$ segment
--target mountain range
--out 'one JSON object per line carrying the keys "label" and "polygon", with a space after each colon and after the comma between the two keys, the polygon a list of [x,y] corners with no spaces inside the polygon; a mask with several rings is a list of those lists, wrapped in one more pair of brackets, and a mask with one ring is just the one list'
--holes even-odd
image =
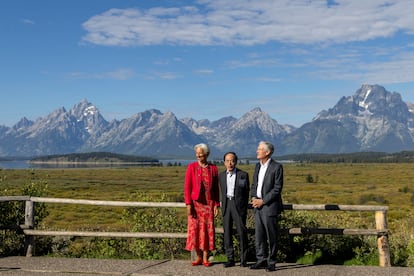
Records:
{"label": "mountain range", "polygon": [[257,143],[263,139],[275,143],[277,155],[308,153],[344,153],[368,151],[395,152],[414,149],[414,105],[403,101],[399,93],[387,91],[384,87],[377,85],[363,85],[351,96],[344,96],[330,109],[321,111],[309,122],[299,127],[279,123],[258,107],[251,110],[238,119],[232,116],[225,117],[215,121],[186,118],[179,119],[171,112],[163,113],[155,109],[150,109],[121,120],[107,121],[96,107],[85,99],[68,110],[62,107],[43,117],[33,121],[24,117],[12,127],[0,126],[0,156],[28,157],[60,154],[90,152],[110,152],[122,154],[149,156],[159,158],[194,158],[193,145],[205,141],[211,148],[212,156],[219,157],[225,152],[231,150],[244,157],[254,157]]}

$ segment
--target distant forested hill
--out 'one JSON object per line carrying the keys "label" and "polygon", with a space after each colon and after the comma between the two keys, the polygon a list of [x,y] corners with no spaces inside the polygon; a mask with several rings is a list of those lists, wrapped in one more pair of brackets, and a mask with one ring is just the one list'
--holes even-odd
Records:
{"label": "distant forested hill", "polygon": [[34,158],[29,161],[32,162],[112,162],[135,163],[158,163],[160,160],[143,156],[139,156],[119,154],[107,152],[91,152],[89,153],[77,153],[58,155],[50,155],[39,157]]}

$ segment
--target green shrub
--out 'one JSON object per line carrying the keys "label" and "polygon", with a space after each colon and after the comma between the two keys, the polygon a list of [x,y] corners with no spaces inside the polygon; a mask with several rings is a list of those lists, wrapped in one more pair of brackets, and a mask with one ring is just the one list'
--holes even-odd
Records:
{"label": "green shrub", "polygon": [[398,189],[398,191],[404,193],[408,193],[410,190],[408,186],[404,186],[403,188]]}
{"label": "green shrub", "polygon": [[[355,254],[354,249],[363,246],[364,242],[362,238],[354,236],[330,235],[312,234],[290,235],[286,232],[282,232],[279,249],[279,254],[280,262],[308,262],[312,261],[313,264],[331,263],[332,264],[342,264],[347,260],[354,258]],[[281,215],[280,226],[285,229],[298,227],[309,228],[323,228],[320,222],[326,221],[325,215],[317,212],[299,211],[290,212],[286,211]],[[336,225],[328,225],[331,227]],[[342,225],[337,228],[344,227]]]}
{"label": "green shrub", "polygon": [[[53,255],[81,258],[115,258],[128,259],[132,258],[141,259],[171,259],[179,257],[184,254],[185,240],[172,238],[131,238],[125,239],[103,238],[82,238],[78,237],[67,240],[59,240],[55,246],[56,250]],[[154,207],[129,207],[124,209],[122,219],[129,229],[133,232],[186,232],[186,222],[179,213],[176,208]],[[136,193],[131,196],[131,201],[158,202],[166,202],[171,200],[164,194],[155,196],[141,193]]]}
{"label": "green shrub", "polygon": [[407,261],[406,265],[410,267],[414,267],[414,239],[411,237],[408,242],[407,247]]}
{"label": "green shrub", "polygon": [[414,243],[412,234],[413,228],[412,218],[406,217],[399,221],[391,222],[397,224],[399,228],[399,231],[393,231],[389,233],[390,254],[391,260],[391,264],[394,266],[414,266]]}
{"label": "green shrub", "polygon": [[314,252],[306,252],[304,256],[300,257],[296,262],[296,263],[301,264],[313,264],[317,263],[318,260],[322,258],[322,254],[321,250],[318,249]]}
{"label": "green shrub", "polygon": [[360,195],[358,202],[359,205],[367,204],[371,202],[374,202],[380,204],[386,204],[388,203],[384,196],[372,194],[362,194],[364,195]]}
{"label": "green shrub", "polygon": [[364,243],[357,247],[353,248],[354,256],[353,258],[344,262],[345,265],[363,265],[378,266],[379,264],[378,250],[376,247],[376,237],[365,238],[365,243]]}
{"label": "green shrub", "polygon": [[[123,220],[132,224],[131,232],[186,232],[186,221],[183,216],[180,216],[176,208],[167,208],[163,207],[157,208],[129,208],[125,210]],[[136,256],[142,259],[171,259],[178,255],[182,255],[185,242],[185,240],[172,238],[158,239],[136,239],[132,246],[135,256]],[[170,201],[164,193],[156,198],[142,194],[137,194],[134,200],[137,201],[144,201],[161,202]]]}
{"label": "green shrub", "polygon": [[[15,229],[14,228],[25,223],[25,202],[20,201],[18,202],[1,202],[0,205],[0,225],[4,226],[6,229],[0,232],[0,256],[9,256],[24,255],[24,235]],[[31,181],[24,185],[21,192],[22,195],[33,196],[45,196],[47,192],[47,183],[44,181]],[[45,218],[48,214],[45,204],[41,203],[37,203],[35,209],[34,225],[35,227],[40,225],[43,218]],[[46,238],[42,239],[37,239],[37,244],[36,253],[43,254],[49,251],[47,244],[49,239]],[[7,190],[0,191],[0,196],[5,196],[9,195]],[[7,181],[7,179],[2,177],[0,182]]]}
{"label": "green shrub", "polygon": [[305,179],[307,183],[317,183],[318,181],[318,176],[314,177],[313,176],[312,174],[307,174],[306,177],[306,179]]}

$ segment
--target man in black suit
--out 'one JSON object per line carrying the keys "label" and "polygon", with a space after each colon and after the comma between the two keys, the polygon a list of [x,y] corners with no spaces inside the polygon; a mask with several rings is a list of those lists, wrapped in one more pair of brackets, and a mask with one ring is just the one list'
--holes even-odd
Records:
{"label": "man in black suit", "polygon": [[246,223],[247,212],[249,197],[250,185],[248,173],[235,167],[238,160],[236,153],[232,152],[227,152],[223,157],[226,170],[219,174],[219,182],[221,189],[221,203],[223,220],[224,238],[224,242],[225,252],[228,259],[224,266],[227,267],[231,267],[235,265],[234,254],[233,241],[232,237],[233,223],[235,224],[239,238],[240,250],[240,266],[247,267],[246,258],[247,258],[248,242]]}
{"label": "man in black suit", "polygon": [[275,271],[277,248],[277,240],[279,235],[278,216],[283,210],[282,196],[281,198],[283,183],[283,169],[282,165],[271,158],[274,151],[274,147],[271,143],[263,141],[259,143],[256,153],[259,161],[256,165],[254,173],[251,193],[252,199],[252,205],[254,209],[255,225],[255,242],[257,262],[249,267],[252,269],[260,269],[264,268],[268,271]]}

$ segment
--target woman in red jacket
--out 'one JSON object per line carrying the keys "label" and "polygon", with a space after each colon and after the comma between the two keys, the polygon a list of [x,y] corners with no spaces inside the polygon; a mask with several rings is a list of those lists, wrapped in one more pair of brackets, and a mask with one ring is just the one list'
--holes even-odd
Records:
{"label": "woman in red jacket", "polygon": [[210,251],[215,249],[215,232],[214,217],[218,215],[219,199],[218,171],[217,166],[207,161],[210,151],[209,147],[205,144],[201,143],[196,145],[194,148],[197,161],[189,164],[186,171],[184,187],[184,198],[187,209],[188,222],[186,250],[190,251],[195,250],[197,253],[197,258],[192,264],[193,266],[198,265],[210,266],[211,264],[208,260],[208,255]]}

